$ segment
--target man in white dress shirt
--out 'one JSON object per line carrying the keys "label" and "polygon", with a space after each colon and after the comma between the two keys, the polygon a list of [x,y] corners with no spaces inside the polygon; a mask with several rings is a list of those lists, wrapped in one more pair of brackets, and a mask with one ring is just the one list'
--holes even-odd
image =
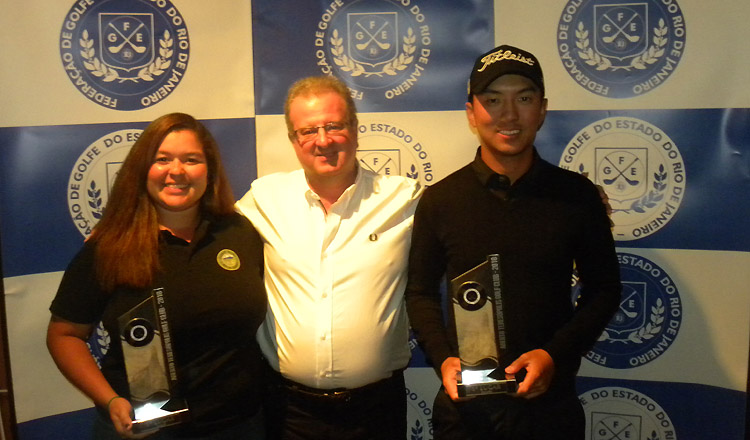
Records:
{"label": "man in white dress shirt", "polygon": [[265,283],[269,298],[269,311],[258,333],[259,344],[271,368],[267,415],[272,438],[295,439],[402,439],[406,437],[406,405],[403,372],[409,362],[408,323],[403,298],[413,215],[421,191],[417,181],[399,176],[382,176],[359,166],[356,158],[358,121],[348,87],[333,77],[311,77],[299,81],[290,88],[284,110],[289,137],[302,169],[287,173],[277,173],[257,179],[236,207],[253,222],[265,241]]}

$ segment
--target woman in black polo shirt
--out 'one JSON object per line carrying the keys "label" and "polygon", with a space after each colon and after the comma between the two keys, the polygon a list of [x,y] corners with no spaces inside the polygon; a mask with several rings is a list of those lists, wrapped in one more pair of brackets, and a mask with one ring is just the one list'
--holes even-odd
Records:
{"label": "woman in black polo shirt", "polygon": [[[47,334],[48,349],[63,374],[95,403],[100,416],[94,425],[95,439],[143,436],[134,432],[131,416],[143,399],[169,403],[162,408],[172,411],[188,406],[187,416],[181,423],[162,428],[149,439],[191,438],[195,439],[264,438],[261,405],[262,360],[254,335],[266,312],[266,298],[262,280],[263,262],[261,238],[249,222],[233,210],[234,199],[223,169],[216,142],[202,124],[187,114],[175,113],[159,117],[145,129],[125,160],[116,179],[105,212],[86,243],[67,268],[51,308],[52,315]],[[146,351],[152,357],[160,351],[168,374],[136,378],[147,369],[137,370],[136,361],[150,362],[137,354]],[[85,343],[96,329],[99,340],[111,340],[99,367]],[[172,375],[176,373],[176,382],[166,396]],[[139,314],[153,319],[132,321]],[[155,332],[163,320],[168,325]],[[167,351],[158,350],[160,341]],[[150,371],[163,371],[158,365]]]}

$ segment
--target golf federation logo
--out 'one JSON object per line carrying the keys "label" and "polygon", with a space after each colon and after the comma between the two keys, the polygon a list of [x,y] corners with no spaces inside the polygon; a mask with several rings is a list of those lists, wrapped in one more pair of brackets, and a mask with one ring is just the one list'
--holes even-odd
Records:
{"label": "golf federation logo", "polygon": [[[618,253],[622,285],[622,294],[619,308],[609,323],[592,350],[585,356],[589,361],[609,368],[624,369],[639,367],[656,359],[669,349],[678,335],[682,319],[682,302],[677,286],[665,270],[654,262],[637,255],[625,253]],[[574,291],[579,287],[575,285]]]}
{"label": "golf federation logo", "polygon": [[75,2],[65,18],[60,35],[60,52],[65,72],[75,87],[85,96],[99,105],[116,110],[139,110],[155,104],[166,98],[180,83],[186,70],[189,57],[188,30],[178,10],[167,0],[138,1],[112,0],[86,0]]}
{"label": "golf federation logo", "polygon": [[142,130],[136,129],[127,129],[114,132],[106,135],[97,140],[85,149],[76,162],[71,172],[68,184],[67,193],[69,212],[76,227],[84,237],[88,237],[93,227],[100,219],[109,197],[109,192],[114,182],[116,176],[130,149],[141,134]]}
{"label": "golf federation logo", "polygon": [[433,169],[427,149],[417,139],[400,127],[387,123],[373,122],[359,125],[358,130],[359,147],[357,151],[357,157],[361,166],[382,175],[400,175],[417,180],[424,186],[429,186],[434,180]]}
{"label": "golf federation logo", "polygon": [[569,0],[564,8],[558,25],[557,36],[558,51],[563,65],[573,79],[584,88],[598,95],[614,98],[627,98],[644,94],[665,82],[674,71],[682,57],[685,46],[686,29],[684,19],[676,0],[651,0],[615,3],[602,0]]}
{"label": "golf federation logo", "polygon": [[233,250],[227,249],[222,249],[217,255],[217,262],[219,266],[228,271],[232,271],[236,270],[240,268],[240,260],[238,255]]}
{"label": "golf federation logo", "polygon": [[430,57],[431,33],[428,21],[418,0],[336,0],[331,2],[320,18],[314,36],[315,55],[321,72],[328,75],[335,75],[348,83],[355,100],[367,99],[370,93],[379,94],[389,100],[399,98],[420,81]]}
{"label": "golf federation logo", "polygon": [[686,173],[681,155],[676,145],[661,129],[645,121],[629,117],[611,117],[593,123],[578,132],[568,144],[559,162],[560,167],[587,174],[592,181],[604,187],[613,209],[612,218],[614,225],[613,233],[616,240],[623,241],[635,240],[655,233],[667,224],[676,214],[683,199],[686,185]]}
{"label": "golf federation logo", "polygon": [[586,440],[603,440],[634,439],[653,440],[677,440],[675,428],[669,416],[661,406],[652,398],[643,393],[631,389],[618,387],[605,387],[591,390],[579,395],[579,399],[584,409],[587,422]]}
{"label": "golf federation logo", "polygon": [[[433,440],[432,415],[432,395],[428,402],[419,391],[411,387],[407,384],[406,392],[407,404],[408,439],[413,440]],[[425,368],[430,373],[432,372]]]}

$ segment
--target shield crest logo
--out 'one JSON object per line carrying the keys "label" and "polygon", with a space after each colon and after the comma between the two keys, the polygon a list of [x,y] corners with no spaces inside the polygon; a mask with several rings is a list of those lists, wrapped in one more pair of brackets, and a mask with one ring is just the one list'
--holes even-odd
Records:
{"label": "shield crest logo", "polygon": [[128,14],[108,13],[99,13],[99,50],[101,61],[110,67],[128,72],[144,67],[152,63],[155,57],[154,30],[154,22],[153,15],[149,13],[132,13]]}
{"label": "shield crest logo", "polygon": [[597,167],[596,182],[603,186],[612,200],[621,202],[641,197],[646,193],[648,186],[648,149],[644,148],[596,148],[595,155]]}
{"label": "shield crest logo", "polygon": [[398,16],[396,12],[384,12],[380,13],[347,13],[348,45],[348,56],[359,63],[373,67],[391,61],[399,54],[398,37]]}
{"label": "shield crest logo", "polygon": [[646,304],[647,286],[645,282],[622,281],[622,299],[619,307],[607,327],[607,331],[613,334],[622,335],[626,335],[637,330],[645,325],[646,315]]}
{"label": "shield crest logo", "polygon": [[622,60],[640,55],[646,51],[649,45],[648,3],[622,3],[609,5],[595,5],[594,10],[594,49],[600,54],[606,57]]}

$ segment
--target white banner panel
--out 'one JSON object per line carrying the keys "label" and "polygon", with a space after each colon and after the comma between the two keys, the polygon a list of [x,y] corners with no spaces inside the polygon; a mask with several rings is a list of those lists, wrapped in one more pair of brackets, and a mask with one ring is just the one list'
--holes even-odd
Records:
{"label": "white banner panel", "polygon": [[[174,0],[162,8],[151,2],[131,2],[127,7],[140,6],[142,15],[164,16],[164,30],[171,31],[167,40],[161,31],[154,36],[152,60],[158,60],[160,47],[171,50],[171,65],[151,74],[151,81],[140,78],[123,61],[130,42],[125,36],[134,40],[139,32],[133,24],[120,36],[101,18],[97,24],[97,14],[104,16],[122,10],[111,2],[95,1],[83,2],[83,7],[72,1],[31,0],[20,3],[1,0],[0,36],[5,43],[3,47],[4,62],[0,66],[0,82],[5,85],[0,96],[0,126],[66,125],[99,122],[148,121],[170,112],[179,111],[191,114],[199,119],[236,118],[252,117],[254,113],[252,51],[250,2],[243,0],[225,0],[211,3],[198,0]],[[95,68],[84,65],[81,29],[86,27],[92,62],[107,63],[113,66],[109,71],[117,73],[116,79],[98,76]],[[142,62],[153,71],[154,63]],[[148,45],[134,45],[140,51]]]}
{"label": "white banner panel", "polygon": [[[601,365],[612,364],[612,359],[605,360],[594,354],[589,354],[583,364],[579,375],[595,377],[615,377],[623,379],[703,384],[740,391],[746,389],[748,361],[747,351],[736,348],[750,346],[750,325],[747,319],[747,313],[750,308],[750,297],[747,290],[750,283],[750,271],[737,269],[750,267],[750,253],[667,249],[644,249],[618,248],[618,252],[625,252],[640,255],[659,265],[658,284],[666,287],[665,276],[669,276],[675,288],[670,297],[679,308],[670,307],[671,314],[664,321],[664,326],[672,326],[675,331],[663,333],[668,338],[648,349],[640,349],[633,355],[618,353],[613,356],[624,356],[624,367],[614,371]],[[656,267],[645,268],[653,273]]]}
{"label": "white banner panel", "polygon": [[92,407],[91,401],[71,385],[60,373],[47,350],[45,341],[47,324],[50,318],[49,312],[45,306],[50,304],[62,277],[62,272],[55,272],[7,278],[4,279],[10,346],[11,363],[15,401],[16,416],[19,423],[43,417]]}
{"label": "white banner panel", "polygon": [[[698,0],[653,0],[634,2],[608,2],[597,0],[570,0],[551,3],[545,0],[497,1],[495,9],[495,39],[498,44],[518,45],[537,55],[544,70],[551,110],[682,108],[750,108],[750,90],[747,85],[750,68],[750,28],[746,24],[750,11],[750,2],[743,0],[723,0],[717,3]],[[644,64],[636,68],[626,69],[637,54],[646,55]],[[592,49],[591,58],[580,58],[578,41],[588,43],[583,52]],[[664,49],[664,53],[648,55],[650,47]],[[666,41],[655,42],[659,29],[666,31],[663,37]],[[598,90],[599,86],[610,89],[608,97]],[[560,45],[569,53],[570,58],[563,59]],[[632,79],[623,79],[623,74],[634,78],[630,87],[623,86]],[[647,92],[642,84],[650,82],[653,89]],[[608,51],[608,46],[618,46]],[[611,58],[611,65],[604,63]]]}

